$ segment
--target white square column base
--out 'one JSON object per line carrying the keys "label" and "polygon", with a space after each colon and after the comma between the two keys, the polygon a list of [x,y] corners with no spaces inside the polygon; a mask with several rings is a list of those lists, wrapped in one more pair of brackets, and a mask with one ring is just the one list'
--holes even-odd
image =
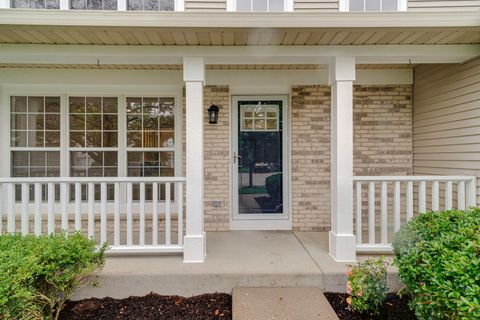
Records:
{"label": "white square column base", "polygon": [[200,263],[205,261],[206,255],[206,233],[200,236],[184,236],[184,249],[183,256],[184,258],[183,263]]}
{"label": "white square column base", "polygon": [[335,261],[340,262],[356,262],[356,239],[355,235],[338,235],[331,230],[329,233],[329,254]]}

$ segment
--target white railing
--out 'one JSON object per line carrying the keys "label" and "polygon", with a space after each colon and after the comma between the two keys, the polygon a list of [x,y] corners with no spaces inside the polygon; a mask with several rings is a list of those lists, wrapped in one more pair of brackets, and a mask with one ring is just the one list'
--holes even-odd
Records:
{"label": "white railing", "polygon": [[[157,178],[129,177],[95,178],[0,178],[0,232],[31,234],[35,235],[79,231],[96,240],[99,244],[108,242],[109,246],[108,253],[167,252],[183,252],[184,217],[183,216],[183,186],[186,178],[180,177]],[[176,228],[172,228],[172,223],[176,223]]]}
{"label": "white railing", "polygon": [[448,210],[454,208],[462,210],[472,206],[476,206],[476,178],[472,176],[355,176],[354,181],[355,225],[356,245],[357,252],[388,252],[392,250],[391,243],[394,233],[398,231],[402,225],[416,215],[428,211]]}

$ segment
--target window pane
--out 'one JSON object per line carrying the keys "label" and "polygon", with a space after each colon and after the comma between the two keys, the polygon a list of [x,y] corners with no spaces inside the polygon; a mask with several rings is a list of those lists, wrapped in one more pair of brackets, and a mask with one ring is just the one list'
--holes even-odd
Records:
{"label": "window pane", "polygon": [[86,10],[86,0],[71,0],[70,5],[71,9],[78,10]]}
{"label": "window pane", "polygon": [[397,0],[382,0],[382,11],[397,11],[398,7],[397,6]]}
{"label": "window pane", "polygon": [[365,11],[380,11],[380,0],[365,0]]}
{"label": "window pane", "polygon": [[269,9],[270,12],[280,12],[284,11],[284,0],[270,0]]}
{"label": "window pane", "polygon": [[27,97],[23,96],[12,96],[11,99],[11,112],[27,112]]}
{"label": "window pane", "polygon": [[350,0],[349,5],[349,11],[363,11],[365,10],[364,5],[364,0]]}
{"label": "window pane", "polygon": [[60,97],[45,97],[45,112],[50,113],[60,113]]}
{"label": "window pane", "polygon": [[46,0],[46,9],[58,9],[60,8],[59,4],[59,0]]}
{"label": "window pane", "polygon": [[241,11],[248,12],[252,11],[251,4],[251,0],[237,0],[237,11]]}
{"label": "window pane", "polygon": [[160,0],[160,10],[163,11],[174,11],[174,0]]}
{"label": "window pane", "polygon": [[143,8],[143,1],[141,0],[129,0],[128,3],[128,10],[142,10]]}
{"label": "window pane", "polygon": [[11,7],[14,8],[21,8],[40,9],[59,9],[59,0],[12,0],[11,3]]}
{"label": "window pane", "polygon": [[149,11],[158,11],[159,9],[159,5],[158,0],[144,0],[144,9],[142,10]]}
{"label": "window pane", "polygon": [[11,129],[14,130],[27,130],[27,115],[23,114],[12,114],[11,117]]}
{"label": "window pane", "polygon": [[44,98],[42,97],[28,97],[28,112],[31,113],[43,113],[44,111]]}
{"label": "window pane", "polygon": [[253,3],[253,11],[256,12],[266,12],[268,8],[267,6],[268,0],[254,0]]}
{"label": "window pane", "polygon": [[54,151],[45,152],[43,151],[15,151],[11,153],[12,166],[11,169],[11,173],[13,177],[35,177],[58,176],[60,175],[60,152]]}

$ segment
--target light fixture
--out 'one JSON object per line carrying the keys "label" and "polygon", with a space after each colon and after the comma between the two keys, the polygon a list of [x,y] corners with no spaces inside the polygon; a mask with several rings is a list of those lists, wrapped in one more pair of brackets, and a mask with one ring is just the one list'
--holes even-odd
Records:
{"label": "light fixture", "polygon": [[209,107],[208,112],[208,116],[210,125],[211,124],[217,124],[218,120],[219,107],[213,104]]}

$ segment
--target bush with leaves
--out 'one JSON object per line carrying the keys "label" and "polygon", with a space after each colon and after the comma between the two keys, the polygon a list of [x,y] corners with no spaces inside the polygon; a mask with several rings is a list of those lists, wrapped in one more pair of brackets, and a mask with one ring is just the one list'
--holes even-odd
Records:
{"label": "bush with leaves", "polygon": [[382,304],[386,298],[388,289],[387,284],[387,270],[388,264],[383,257],[376,259],[369,259],[354,265],[348,265],[347,274],[348,278],[347,287],[347,292],[350,296],[346,299],[352,309],[360,313],[368,313],[376,315],[379,313]]}
{"label": "bush with leaves", "polygon": [[405,285],[405,289],[412,297],[411,306],[419,319],[480,319],[480,209],[472,209],[465,211],[454,210],[439,212],[428,212],[418,216],[402,227],[396,235],[393,243],[395,255],[394,263],[398,268],[400,278]]}
{"label": "bush with leaves", "polygon": [[97,248],[96,242],[90,240],[78,233],[74,234],[61,234],[36,237],[32,235],[8,234],[0,235],[0,319],[57,319],[60,312],[65,302],[79,286],[92,280],[93,273],[104,265],[104,252],[107,245]]}

